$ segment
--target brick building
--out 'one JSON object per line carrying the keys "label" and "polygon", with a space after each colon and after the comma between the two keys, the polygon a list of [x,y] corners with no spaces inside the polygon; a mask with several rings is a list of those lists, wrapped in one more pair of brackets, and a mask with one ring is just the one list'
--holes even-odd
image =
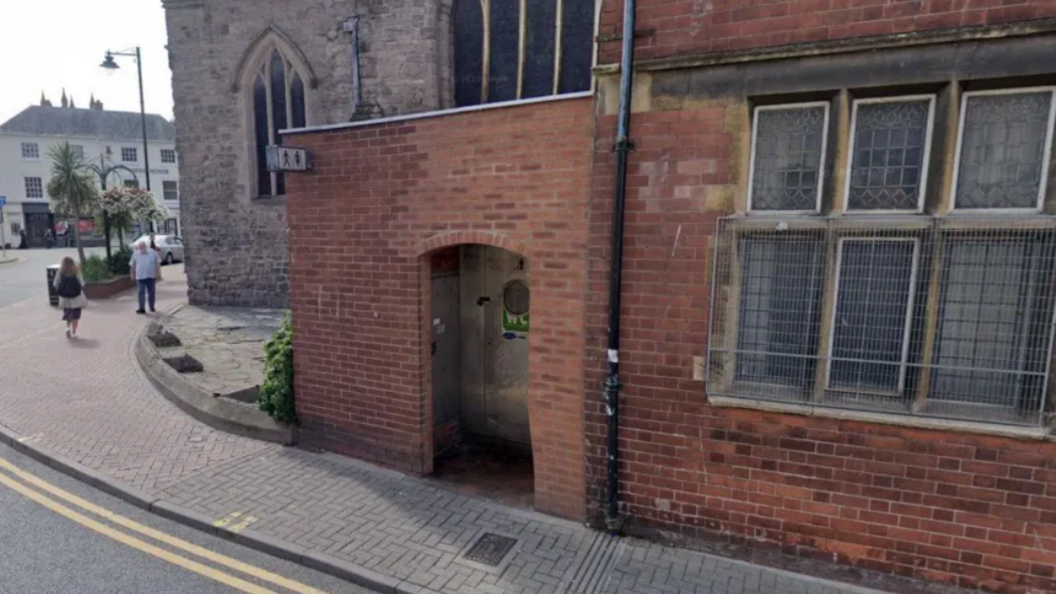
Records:
{"label": "brick building", "polygon": [[[1055,187],[1051,182],[1054,65],[1048,57],[1056,44],[1056,1],[747,2],[708,2],[639,3],[631,161],[629,166],[622,322],[621,505],[639,529],[740,544],[972,588],[1024,593],[1056,590],[1056,447],[1042,421],[1051,407]],[[619,41],[609,41],[600,48],[598,129],[592,194],[586,421],[589,503],[599,502],[604,485],[604,416],[592,392],[602,383],[613,170],[608,150],[614,137]],[[622,3],[609,1],[601,13],[600,38],[619,36]]]}
{"label": "brick building", "polygon": [[[1056,85],[1056,2],[977,0],[639,2],[630,136],[635,144],[627,169],[620,349],[607,353],[613,195],[619,182],[612,154],[618,105],[622,2],[600,3],[595,92],[569,72],[592,60],[565,64],[566,39],[578,3],[491,2],[455,5],[448,53],[436,53],[454,77],[430,112],[304,128],[286,132],[287,142],[313,150],[315,170],[286,178],[300,440],[416,473],[431,473],[438,453],[465,439],[512,445],[533,454],[536,508],[601,524],[608,457],[619,454],[619,506],[630,531],[728,543],[948,584],[1019,594],[1056,591],[1056,447],[1047,428],[1056,286],[1056,184],[1050,184]],[[609,451],[602,393],[607,359],[620,364],[619,451]]]}

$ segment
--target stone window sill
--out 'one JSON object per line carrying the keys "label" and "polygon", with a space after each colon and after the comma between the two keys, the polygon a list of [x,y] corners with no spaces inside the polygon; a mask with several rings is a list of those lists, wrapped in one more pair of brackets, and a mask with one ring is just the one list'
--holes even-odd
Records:
{"label": "stone window sill", "polygon": [[254,197],[251,201],[252,204],[266,207],[271,206],[276,207],[285,206],[286,202],[286,195],[281,195],[279,196],[260,196]]}
{"label": "stone window sill", "polygon": [[1039,441],[1056,441],[1056,436],[1044,427],[1023,427],[998,425],[979,422],[922,417],[816,406],[800,404],[715,396],[708,396],[709,405],[720,408],[734,408],[800,415],[829,419],[893,425],[908,428],[958,432]]}

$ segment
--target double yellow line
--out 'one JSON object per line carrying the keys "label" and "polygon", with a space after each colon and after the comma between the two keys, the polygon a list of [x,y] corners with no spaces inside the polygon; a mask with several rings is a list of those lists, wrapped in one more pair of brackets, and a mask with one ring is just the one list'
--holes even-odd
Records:
{"label": "double yellow line", "polygon": [[115,529],[55,500],[59,499],[111,523],[212,563],[238,572],[262,582],[266,582],[299,594],[327,594],[320,590],[172,536],[110,511],[64,490],[16,466],[7,460],[0,458],[0,474],[0,484],[55,513],[109,538],[152,556],[249,594],[278,594],[273,591],[205,564],[169,551],[147,541]]}

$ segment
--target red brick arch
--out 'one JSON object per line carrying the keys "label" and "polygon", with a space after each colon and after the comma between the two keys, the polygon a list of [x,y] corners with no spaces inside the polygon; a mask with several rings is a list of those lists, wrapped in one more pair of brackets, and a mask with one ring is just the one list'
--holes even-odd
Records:
{"label": "red brick arch", "polygon": [[526,245],[522,242],[501,234],[479,231],[456,231],[435,235],[418,242],[414,247],[416,256],[422,256],[440,249],[465,244],[477,244],[498,247],[530,258],[532,254]]}

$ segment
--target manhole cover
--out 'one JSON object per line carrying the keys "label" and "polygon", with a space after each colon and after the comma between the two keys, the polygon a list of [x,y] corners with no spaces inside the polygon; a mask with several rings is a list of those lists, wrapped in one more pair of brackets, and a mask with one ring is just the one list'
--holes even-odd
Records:
{"label": "manhole cover", "polygon": [[501,563],[503,559],[512,549],[517,542],[517,539],[486,532],[466,553],[464,556],[466,560],[490,566],[497,566]]}

